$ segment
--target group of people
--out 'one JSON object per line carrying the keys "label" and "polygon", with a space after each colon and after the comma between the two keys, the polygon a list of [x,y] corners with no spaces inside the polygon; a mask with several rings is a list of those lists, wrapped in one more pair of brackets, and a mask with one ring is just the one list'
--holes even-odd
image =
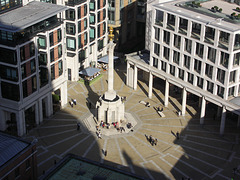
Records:
{"label": "group of people", "polygon": [[76,99],[71,99],[71,101],[69,102],[71,106],[72,108],[74,104],[75,106],[77,102]]}
{"label": "group of people", "polygon": [[153,135],[148,136],[145,134],[145,136],[152,146],[157,145],[158,140],[156,140],[158,139],[151,136]]}

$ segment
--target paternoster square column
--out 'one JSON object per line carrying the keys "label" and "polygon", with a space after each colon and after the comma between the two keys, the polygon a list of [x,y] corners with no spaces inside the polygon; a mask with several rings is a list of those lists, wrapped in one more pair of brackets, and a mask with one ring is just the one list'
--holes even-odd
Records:
{"label": "paternoster square column", "polygon": [[108,46],[108,52],[109,50],[108,54],[109,58],[108,65],[108,90],[109,91],[105,92],[105,99],[112,100],[115,98],[116,98],[116,93],[113,88],[114,78],[114,66],[113,68],[114,64],[113,59],[114,49],[116,45],[117,44],[113,43],[113,37],[114,37],[113,33],[113,29],[111,26],[109,32],[110,30],[109,38],[110,42]]}

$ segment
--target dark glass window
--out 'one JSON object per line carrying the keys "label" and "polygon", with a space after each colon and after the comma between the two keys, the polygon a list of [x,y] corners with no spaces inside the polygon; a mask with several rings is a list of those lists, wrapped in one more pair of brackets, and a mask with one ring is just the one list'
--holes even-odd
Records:
{"label": "dark glass window", "polygon": [[40,87],[42,87],[46,85],[47,83],[48,85],[48,69],[44,67],[40,67],[39,69],[40,71],[39,75],[40,83]]}
{"label": "dark glass window", "polygon": [[102,50],[104,45],[104,39],[100,40],[98,40],[98,50]]}
{"label": "dark glass window", "polygon": [[57,30],[57,35],[58,41],[59,43],[62,39],[62,32],[61,28]]}
{"label": "dark glass window", "polygon": [[49,38],[50,46],[53,46],[54,43],[53,38],[53,33],[52,31],[49,35]]}
{"label": "dark glass window", "polygon": [[2,81],[1,83],[1,87],[2,97],[8,99],[16,101],[19,101],[20,98],[19,93],[19,86],[17,85],[5,82]]}
{"label": "dark glass window", "polygon": [[83,62],[81,61],[85,60],[86,56],[86,50],[80,50],[79,53],[79,62]]}
{"label": "dark glass window", "polygon": [[17,64],[17,60],[16,51],[3,48],[0,48],[0,55],[1,59],[0,57],[0,62],[2,62],[10,64]]}
{"label": "dark glass window", "polygon": [[0,77],[3,79],[9,80],[17,82],[18,80],[18,72],[17,68],[10,67],[8,66],[0,65]]}
{"label": "dark glass window", "polygon": [[75,10],[73,9],[69,9],[67,10],[66,11],[66,19],[69,20],[75,20]]}
{"label": "dark glass window", "polygon": [[63,72],[63,64],[61,59],[58,63],[59,72],[59,76],[61,76]]}
{"label": "dark glass window", "polygon": [[66,41],[67,39],[67,50],[70,50],[75,51],[76,47],[76,42],[75,38],[67,37]]}
{"label": "dark glass window", "polygon": [[51,80],[54,80],[55,78],[55,64],[51,65]]}
{"label": "dark glass window", "polygon": [[53,47],[50,51],[50,62],[53,62],[55,57],[54,56],[54,49]]}
{"label": "dark glass window", "polygon": [[45,37],[42,36],[38,38],[38,48],[41,49],[46,49],[46,37]]}
{"label": "dark glass window", "polygon": [[75,35],[76,31],[75,30],[75,24],[71,23],[66,23],[66,33],[68,34]]}
{"label": "dark glass window", "polygon": [[47,54],[43,52],[41,52],[40,51],[39,56],[38,58],[39,62],[40,67],[42,65],[46,66],[47,64]]}

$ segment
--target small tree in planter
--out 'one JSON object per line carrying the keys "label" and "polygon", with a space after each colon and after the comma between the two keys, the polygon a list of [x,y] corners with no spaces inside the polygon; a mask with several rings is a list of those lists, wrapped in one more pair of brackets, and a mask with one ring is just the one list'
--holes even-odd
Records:
{"label": "small tree in planter", "polygon": [[217,12],[219,8],[218,6],[214,6],[214,7],[216,10]]}
{"label": "small tree in planter", "polygon": [[231,15],[231,18],[234,19],[236,15],[236,13],[234,11]]}
{"label": "small tree in planter", "polygon": [[240,19],[240,14],[236,15],[236,18],[239,19]]}
{"label": "small tree in planter", "polygon": [[235,9],[239,12],[240,12],[240,8],[238,7]]}
{"label": "small tree in planter", "polygon": [[222,8],[219,8],[218,12],[219,10],[220,14],[222,12]]}

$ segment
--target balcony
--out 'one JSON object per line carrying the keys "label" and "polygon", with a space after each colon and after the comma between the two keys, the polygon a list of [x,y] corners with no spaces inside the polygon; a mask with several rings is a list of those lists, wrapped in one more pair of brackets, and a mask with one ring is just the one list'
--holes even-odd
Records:
{"label": "balcony", "polygon": [[69,1],[65,1],[65,5],[70,6],[72,6],[73,8],[73,6],[81,4],[87,1],[88,0],[67,0]]}

